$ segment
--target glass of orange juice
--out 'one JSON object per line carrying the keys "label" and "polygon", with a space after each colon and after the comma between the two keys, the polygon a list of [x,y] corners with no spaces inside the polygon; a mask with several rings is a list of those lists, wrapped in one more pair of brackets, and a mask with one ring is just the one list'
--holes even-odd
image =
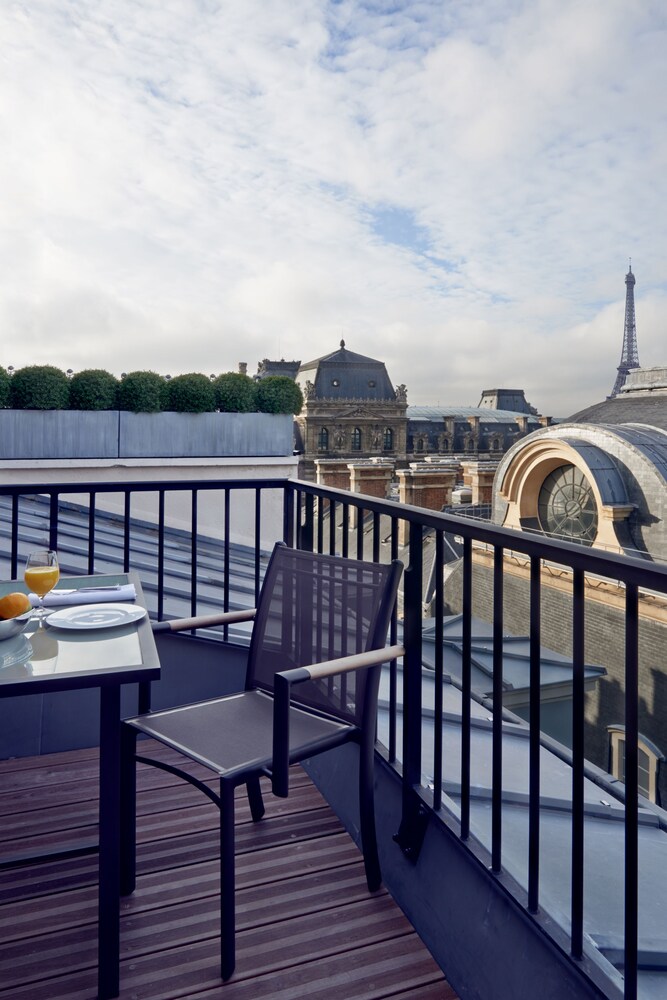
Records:
{"label": "glass of orange juice", "polygon": [[47,613],[44,607],[44,598],[57,584],[60,574],[57,553],[51,550],[37,550],[28,554],[24,575],[24,580],[28,589],[39,597],[39,605],[36,617],[43,619]]}

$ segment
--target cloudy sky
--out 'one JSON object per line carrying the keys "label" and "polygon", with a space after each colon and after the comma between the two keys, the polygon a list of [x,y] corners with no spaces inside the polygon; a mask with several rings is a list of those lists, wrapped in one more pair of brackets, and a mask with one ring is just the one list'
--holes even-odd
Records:
{"label": "cloudy sky", "polygon": [[634,272],[640,362],[645,366],[667,363],[667,6],[658,0],[421,0],[2,0],[0,7],[0,349],[0,365],[55,364],[61,368],[219,373],[266,357],[307,360],[335,349],[342,337],[351,350],[385,360],[392,381],[406,383],[410,403],[477,404],[482,388],[521,387],[540,412],[563,416],[609,393],[620,358],[628,257]]}

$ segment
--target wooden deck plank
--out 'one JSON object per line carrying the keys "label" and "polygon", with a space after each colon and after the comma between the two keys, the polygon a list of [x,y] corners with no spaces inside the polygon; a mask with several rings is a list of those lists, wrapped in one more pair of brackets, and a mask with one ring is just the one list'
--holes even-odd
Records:
{"label": "wooden deck plank", "polygon": [[[220,981],[218,810],[184,783],[152,768],[141,768],[137,891],[121,903],[121,1000],[168,1000],[223,997],[227,1000],[301,1000],[306,996],[320,1000],[426,1000],[455,998],[442,973],[386,890],[368,894],[361,855],[327,804],[302,771],[295,769],[287,801],[266,795],[267,814],[262,823],[252,823],[243,791],[237,799],[237,972],[228,984]],[[89,855],[0,871],[0,999],[8,1000],[92,1000],[96,986],[97,858]],[[89,833],[96,826],[97,760],[94,751],[48,756],[40,773],[39,759],[23,760],[15,771],[8,761],[0,762],[0,813],[8,823],[0,837],[0,853],[17,843],[62,845]],[[49,804],[40,812],[33,805],[44,789]],[[15,793],[15,809],[7,807]]]}

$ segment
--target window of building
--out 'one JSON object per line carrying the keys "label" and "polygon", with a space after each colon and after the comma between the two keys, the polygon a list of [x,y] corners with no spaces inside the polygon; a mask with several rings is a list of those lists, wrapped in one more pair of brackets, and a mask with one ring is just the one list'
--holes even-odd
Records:
{"label": "window of building", "polygon": [[383,448],[385,451],[389,451],[393,450],[394,446],[394,439],[393,432],[391,428],[386,428],[384,431],[383,444]]}
{"label": "window of building", "polygon": [[[640,793],[651,801],[660,804],[660,800],[658,788],[658,778],[660,763],[665,759],[655,745],[640,735],[638,742],[638,783]],[[607,727],[610,739],[610,760],[609,771],[616,778],[625,782],[625,760],[626,742],[625,727],[620,725]]]}
{"label": "window of building", "polygon": [[362,442],[362,435],[360,427],[355,427],[352,431],[351,442],[351,446],[352,450],[359,451],[361,450]]}
{"label": "window of building", "polygon": [[419,452],[423,452],[424,448],[424,441],[421,437],[417,439],[416,444],[416,451]]}
{"label": "window of building", "polygon": [[329,444],[329,433],[327,427],[322,426],[320,429],[318,437],[318,449],[324,451],[328,450]]}
{"label": "window of building", "polygon": [[374,388],[376,385],[376,381],[374,380],[369,380],[368,382],[368,386],[372,388]]}
{"label": "window of building", "polygon": [[538,519],[544,534],[592,545],[597,533],[598,519],[596,502],[591,485],[582,472],[573,464],[566,464],[557,468],[547,476],[542,485],[538,499]]}
{"label": "window of building", "polygon": [[341,386],[340,385],[340,380],[338,379],[332,379],[331,381],[331,385],[335,387]]}

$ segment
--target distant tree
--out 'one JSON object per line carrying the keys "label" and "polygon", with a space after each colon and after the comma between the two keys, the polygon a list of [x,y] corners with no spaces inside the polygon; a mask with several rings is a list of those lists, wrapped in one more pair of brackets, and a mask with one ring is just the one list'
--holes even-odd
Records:
{"label": "distant tree", "polygon": [[11,377],[5,368],[0,367],[0,408],[4,408],[8,406],[9,401]]}
{"label": "distant tree", "polygon": [[303,397],[300,387],[290,378],[286,376],[268,376],[258,381],[258,408],[260,412],[271,413],[287,413],[296,415],[301,411],[303,404]]}
{"label": "distant tree", "polygon": [[12,408],[21,409],[52,410],[67,409],[69,400],[69,382],[65,372],[55,367],[48,366],[28,366],[15,371],[10,381],[9,403]]}
{"label": "distant tree", "polygon": [[168,399],[166,408],[171,411],[196,413],[211,412],[216,409],[215,391],[209,378],[202,374],[191,373],[176,376],[168,382]]}
{"label": "distant tree", "polygon": [[167,383],[162,376],[152,371],[135,371],[122,376],[118,389],[118,395],[119,409],[137,413],[144,412],[151,413],[163,411],[167,403],[168,395]]}
{"label": "distant tree", "polygon": [[115,376],[107,371],[98,369],[89,369],[73,374],[70,380],[70,393],[69,408],[75,410],[112,410],[118,408],[118,395],[119,381]]}
{"label": "distant tree", "polygon": [[213,382],[216,405],[221,412],[255,412],[257,408],[257,383],[247,375],[236,372],[221,373]]}

